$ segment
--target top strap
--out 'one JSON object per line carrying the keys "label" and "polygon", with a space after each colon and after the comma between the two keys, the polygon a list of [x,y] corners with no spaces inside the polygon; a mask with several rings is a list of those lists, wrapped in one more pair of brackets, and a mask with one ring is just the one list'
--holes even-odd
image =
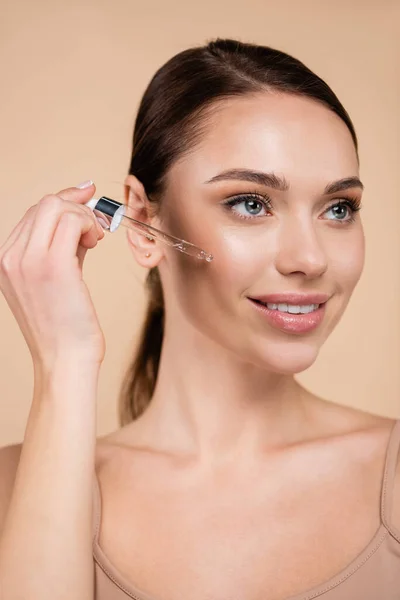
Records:
{"label": "top strap", "polygon": [[100,528],[101,522],[101,494],[100,487],[96,471],[94,468],[93,479],[93,484],[92,491],[93,489],[92,500],[92,541],[95,546],[98,542]]}
{"label": "top strap", "polygon": [[393,530],[391,523],[392,508],[393,502],[393,491],[397,467],[400,444],[400,418],[395,421],[395,422],[390,435],[387,449],[384,472],[381,496],[381,518],[384,524],[389,530]]}

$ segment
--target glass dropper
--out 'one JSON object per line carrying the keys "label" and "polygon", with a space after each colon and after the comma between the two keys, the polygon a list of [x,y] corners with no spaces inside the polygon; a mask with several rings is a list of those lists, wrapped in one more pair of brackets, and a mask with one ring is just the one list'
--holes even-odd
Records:
{"label": "glass dropper", "polygon": [[98,211],[100,217],[104,219],[108,225],[107,230],[113,232],[121,225],[146,235],[147,239],[152,240],[157,239],[165,244],[193,257],[210,262],[213,260],[213,256],[191,243],[163,232],[147,224],[137,220],[130,216],[128,216],[134,212],[128,205],[120,203],[103,195],[100,199],[93,198],[85,204],[94,211]]}

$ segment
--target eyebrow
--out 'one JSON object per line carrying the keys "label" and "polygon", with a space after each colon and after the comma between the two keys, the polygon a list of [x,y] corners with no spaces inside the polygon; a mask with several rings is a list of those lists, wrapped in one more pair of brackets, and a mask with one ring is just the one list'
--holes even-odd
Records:
{"label": "eyebrow", "polygon": [[[290,189],[290,185],[284,176],[279,176],[272,172],[268,173],[264,172],[244,169],[229,169],[218,174],[203,183],[208,184],[224,180],[237,180],[248,181],[257,184],[263,185],[281,191],[285,192]],[[363,190],[364,186],[358,177],[352,176],[327,184],[324,190],[323,194],[331,194],[351,188],[357,187]]]}

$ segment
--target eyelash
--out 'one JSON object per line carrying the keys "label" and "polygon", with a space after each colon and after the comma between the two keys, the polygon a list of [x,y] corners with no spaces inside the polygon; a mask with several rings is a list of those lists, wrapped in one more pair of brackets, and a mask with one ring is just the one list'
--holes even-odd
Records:
{"label": "eyelash", "polygon": [[[251,192],[237,196],[222,204],[228,207],[228,211],[234,206],[242,203],[248,200],[254,200],[263,204],[266,210],[271,210],[272,206],[271,199],[268,195],[257,192]],[[350,216],[347,220],[334,219],[335,221],[343,223],[355,222],[355,215],[362,207],[359,200],[354,197],[350,197],[335,203],[326,209],[326,212],[337,206],[347,206],[350,210]],[[235,213],[240,218],[246,220],[253,220],[259,218],[258,216],[248,217]]]}

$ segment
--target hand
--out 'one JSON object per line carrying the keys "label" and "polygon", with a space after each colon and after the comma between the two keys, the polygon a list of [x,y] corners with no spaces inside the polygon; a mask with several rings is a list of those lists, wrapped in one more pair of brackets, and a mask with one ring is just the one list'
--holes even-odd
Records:
{"label": "hand", "polygon": [[105,340],[87,287],[82,278],[82,267],[87,250],[95,247],[105,234],[92,210],[84,205],[94,194],[96,187],[92,184],[83,190],[72,186],[55,194],[47,195],[29,209],[0,249],[0,288],[17,321],[27,343],[35,365],[48,371],[58,362],[75,360],[98,364],[103,361],[105,353]]}

